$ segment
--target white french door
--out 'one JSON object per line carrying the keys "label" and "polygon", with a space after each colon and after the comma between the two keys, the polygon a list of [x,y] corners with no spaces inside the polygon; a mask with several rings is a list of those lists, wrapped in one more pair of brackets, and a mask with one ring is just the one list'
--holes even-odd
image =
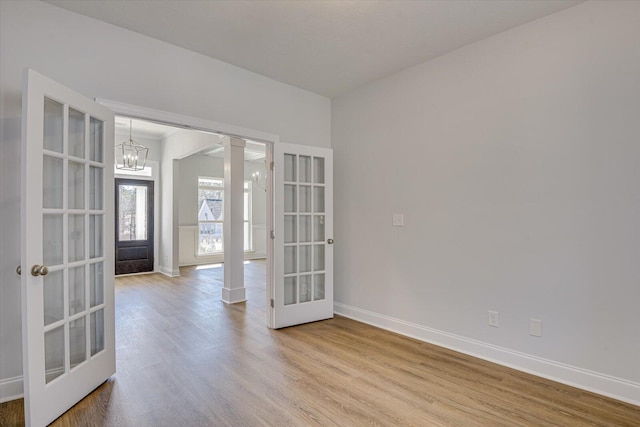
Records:
{"label": "white french door", "polygon": [[332,149],[277,143],[274,148],[275,231],[274,245],[275,277],[272,308],[272,326],[278,328],[325,319],[333,317],[333,186]]}
{"label": "white french door", "polygon": [[114,270],[113,146],[114,116],[109,110],[87,98],[32,70],[25,70],[23,84],[21,245],[21,266],[23,353],[25,412],[27,426],[43,426],[50,423],[115,373]]}

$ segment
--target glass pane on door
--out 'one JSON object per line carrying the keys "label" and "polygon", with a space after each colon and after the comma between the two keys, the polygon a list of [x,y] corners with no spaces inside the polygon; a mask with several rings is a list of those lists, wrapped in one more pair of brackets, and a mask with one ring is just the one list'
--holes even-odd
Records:
{"label": "glass pane on door", "polygon": [[104,311],[105,310],[101,309],[90,314],[90,325],[91,347],[91,357],[98,353],[104,349]]}
{"label": "glass pane on door", "polygon": [[324,300],[325,296],[325,274],[323,273],[321,274],[315,274],[314,277],[314,300]]}
{"label": "glass pane on door", "polygon": [[69,309],[69,316],[72,316],[85,310],[85,265],[69,269],[69,301],[68,305]]}
{"label": "glass pane on door", "polygon": [[297,240],[297,221],[295,215],[285,215],[284,220],[284,224],[285,228],[284,233],[284,239],[285,243],[295,243]]}
{"label": "glass pane on door", "polygon": [[63,264],[63,217],[62,213],[57,215],[43,215],[43,263],[50,268],[53,266]]}
{"label": "glass pane on door", "polygon": [[299,182],[305,182],[303,183],[311,182],[311,156],[299,156]]}
{"label": "glass pane on door", "polygon": [[69,343],[70,365],[71,369],[78,365],[86,360],[86,321],[85,317],[81,317],[69,323]]}
{"label": "glass pane on door", "polygon": [[64,162],[62,159],[48,156],[43,156],[43,208],[61,209],[63,206],[63,166]]}
{"label": "glass pane on door", "polygon": [[91,117],[90,122],[90,161],[101,162],[103,161],[103,122],[95,118]]}
{"label": "glass pane on door", "polygon": [[119,241],[147,240],[147,187],[134,185],[118,185],[119,209],[118,216],[119,226]]}
{"label": "glass pane on door", "polygon": [[103,263],[101,262],[90,264],[90,307],[94,307],[103,303],[104,303],[104,284]]}
{"label": "glass pane on door", "polygon": [[43,145],[44,149],[54,151],[61,154],[63,150],[63,127],[64,105],[45,97],[44,104],[44,116],[43,139]]}
{"label": "glass pane on door", "polygon": [[89,209],[95,210],[99,210],[103,209],[103,168],[91,166],[89,172],[90,176],[89,199]]}
{"label": "glass pane on door", "polygon": [[84,179],[85,169],[84,164],[76,162],[68,161],[68,183],[69,187],[68,196],[68,209],[83,209],[85,205],[84,202],[85,195],[84,194]]}
{"label": "glass pane on door", "polygon": [[50,272],[45,276],[43,278],[43,304],[44,326],[46,326],[63,319],[64,317],[64,273],[62,269],[57,271]]}
{"label": "glass pane on door", "polygon": [[64,326],[60,326],[45,333],[44,339],[45,349],[45,380],[47,384],[65,373],[64,363],[65,359]]}
{"label": "glass pane on door", "polygon": [[85,224],[85,215],[77,215],[69,214],[68,229],[68,262],[74,262],[84,260],[85,256],[85,234],[84,230]]}
{"label": "glass pane on door", "polygon": [[297,292],[296,277],[285,277],[284,282],[284,304],[286,305],[297,304]]}
{"label": "glass pane on door", "polygon": [[103,215],[89,215],[90,254],[90,258],[97,258],[103,256]]}
{"label": "glass pane on door", "polygon": [[69,110],[68,126],[69,130],[68,135],[69,155],[80,158],[84,158],[85,140],[85,114],[71,108]]}
{"label": "glass pane on door", "polygon": [[311,301],[312,296],[311,292],[312,284],[311,280],[312,276],[310,275],[302,275],[299,277],[300,283],[300,291],[299,302],[306,302]]}

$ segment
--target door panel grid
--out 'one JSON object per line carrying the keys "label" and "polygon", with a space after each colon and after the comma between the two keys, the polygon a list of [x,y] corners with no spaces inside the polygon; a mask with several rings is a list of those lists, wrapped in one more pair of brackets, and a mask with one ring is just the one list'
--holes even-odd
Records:
{"label": "door panel grid", "polygon": [[[308,155],[284,154],[284,249],[284,304],[289,305],[305,303],[324,299],[324,273],[325,261],[324,241],[325,205],[324,158]],[[318,167],[323,171],[316,171]]]}
{"label": "door panel grid", "polygon": [[[104,215],[102,197],[102,177],[105,164],[91,159],[103,158],[104,137],[102,121],[87,113],[45,97],[44,104],[43,151],[43,223],[42,260],[51,272],[43,277],[43,293],[45,382],[48,383],[67,374],[100,352],[91,353],[90,342],[104,342],[104,324],[92,329],[87,326],[95,312],[104,310],[104,303],[91,305],[89,299],[92,294],[95,301],[104,301],[104,295],[95,294],[104,292],[104,275],[90,275],[103,260],[101,248],[103,231],[101,227]],[[88,133],[93,126],[94,132]]]}

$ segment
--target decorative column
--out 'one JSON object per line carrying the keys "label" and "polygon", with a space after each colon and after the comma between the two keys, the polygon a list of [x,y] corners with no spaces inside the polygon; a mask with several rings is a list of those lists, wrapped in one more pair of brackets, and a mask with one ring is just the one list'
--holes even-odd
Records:
{"label": "decorative column", "polygon": [[244,150],[246,143],[243,139],[231,137],[224,142],[224,209],[223,232],[224,262],[224,286],[222,290],[222,301],[228,304],[246,301],[246,291],[244,283]]}

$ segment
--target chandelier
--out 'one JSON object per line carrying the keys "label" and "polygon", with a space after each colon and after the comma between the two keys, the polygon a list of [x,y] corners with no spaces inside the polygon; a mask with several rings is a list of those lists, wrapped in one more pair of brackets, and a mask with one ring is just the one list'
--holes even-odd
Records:
{"label": "chandelier", "polygon": [[116,145],[115,150],[115,165],[116,169],[124,170],[137,171],[144,170],[149,148],[142,145],[136,142],[132,139],[132,120],[130,120],[130,134],[128,140]]}

